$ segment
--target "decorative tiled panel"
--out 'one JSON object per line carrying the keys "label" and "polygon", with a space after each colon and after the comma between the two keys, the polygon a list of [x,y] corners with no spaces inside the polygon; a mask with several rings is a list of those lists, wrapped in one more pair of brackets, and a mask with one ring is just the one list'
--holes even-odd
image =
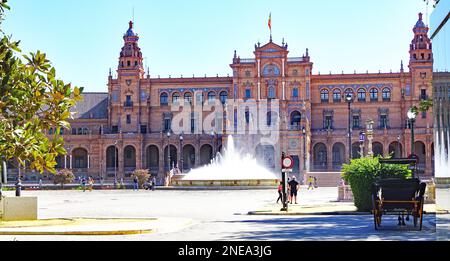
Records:
{"label": "decorative tiled panel", "polygon": [[159,94],[160,93],[165,92],[171,94],[169,93],[178,92],[183,92],[188,91],[192,92],[201,91],[203,92],[214,91],[218,92],[223,91],[228,91],[228,88],[218,87],[214,87],[208,88],[210,87],[204,88],[188,88],[182,87],[178,88],[174,87],[175,88],[170,88],[158,89]]}
{"label": "decorative tiled panel", "polygon": [[342,90],[343,91],[349,88],[351,88],[355,93],[358,89],[362,88],[367,89],[375,87],[378,88],[388,87],[392,89],[393,88],[393,84],[384,84],[377,83],[373,84],[348,84],[328,85],[319,85],[319,90],[326,88],[329,89],[333,89],[338,88]]}

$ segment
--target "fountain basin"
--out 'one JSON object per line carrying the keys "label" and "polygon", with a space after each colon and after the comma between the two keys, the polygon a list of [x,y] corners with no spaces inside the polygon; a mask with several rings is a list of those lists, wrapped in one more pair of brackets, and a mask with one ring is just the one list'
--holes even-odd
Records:
{"label": "fountain basin", "polygon": [[193,187],[229,187],[233,186],[254,187],[270,187],[268,186],[276,187],[279,183],[279,179],[250,179],[228,180],[223,179],[213,180],[214,179],[208,180],[199,180],[177,179],[173,179],[171,183],[172,186]]}

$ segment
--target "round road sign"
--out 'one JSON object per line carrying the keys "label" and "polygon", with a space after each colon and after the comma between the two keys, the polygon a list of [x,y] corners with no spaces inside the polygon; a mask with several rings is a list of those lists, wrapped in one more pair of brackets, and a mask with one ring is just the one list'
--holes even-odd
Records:
{"label": "round road sign", "polygon": [[282,160],[282,167],[285,169],[291,169],[293,166],[294,162],[292,158],[293,157],[287,156],[285,156]]}

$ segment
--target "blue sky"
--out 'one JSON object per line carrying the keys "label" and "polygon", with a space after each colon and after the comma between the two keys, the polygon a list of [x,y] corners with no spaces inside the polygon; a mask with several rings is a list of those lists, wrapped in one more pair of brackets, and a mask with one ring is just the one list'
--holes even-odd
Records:
{"label": "blue sky", "polygon": [[418,18],[418,12],[425,12],[425,5],[422,0],[345,0],[341,1],[331,0],[314,1],[298,0],[232,0],[224,1],[202,0],[177,0],[159,1],[137,0],[124,1],[114,0],[38,0],[10,0],[11,11],[7,12],[3,26],[6,33],[21,41],[21,49],[27,52],[40,50],[46,53],[57,70],[58,77],[79,86],[84,86],[86,91],[107,91],[107,79],[109,68],[116,69],[124,34],[132,17],[134,7],[135,30],[140,36],[140,45],[152,77],[181,76],[226,75],[231,74],[230,65],[234,49],[243,58],[253,58],[254,44],[260,41],[262,45],[269,41],[268,16],[272,13],[273,40],[280,45],[283,37],[289,46],[290,56],[301,56],[307,47],[314,65],[313,74],[324,73],[358,72],[398,71],[402,58],[407,65],[409,44],[413,36],[412,28]]}

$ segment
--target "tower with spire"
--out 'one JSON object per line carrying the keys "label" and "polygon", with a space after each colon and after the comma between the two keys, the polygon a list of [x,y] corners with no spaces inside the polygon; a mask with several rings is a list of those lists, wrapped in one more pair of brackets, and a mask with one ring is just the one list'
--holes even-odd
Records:
{"label": "tower with spire", "polygon": [[126,32],[123,37],[124,45],[121,50],[119,59],[118,72],[119,77],[124,73],[127,75],[133,74],[137,74],[140,78],[144,78],[144,70],[142,53],[138,45],[139,36],[135,33],[133,29],[133,25],[134,25],[132,21],[130,21],[128,30]]}
{"label": "tower with spire", "polygon": [[133,26],[135,25],[130,20],[128,28],[123,37],[124,42],[120,52],[119,61],[117,71],[117,77],[115,80],[110,73],[108,84],[108,88],[111,95],[109,113],[110,115],[109,120],[110,128],[116,132],[139,132],[142,125],[143,120],[146,119],[145,114],[140,108],[146,104],[147,93],[145,84],[148,84],[148,79],[145,78],[145,70],[143,62],[143,56],[140,48],[138,44],[139,36],[135,32]]}
{"label": "tower with spire", "polygon": [[413,28],[414,37],[411,42],[409,52],[410,56],[409,63],[409,67],[412,79],[412,99],[422,99],[426,97],[430,97],[432,89],[431,84],[433,69],[433,61],[432,44],[428,34],[429,28],[425,24],[423,20],[423,14],[419,13],[419,18],[414,27]]}

